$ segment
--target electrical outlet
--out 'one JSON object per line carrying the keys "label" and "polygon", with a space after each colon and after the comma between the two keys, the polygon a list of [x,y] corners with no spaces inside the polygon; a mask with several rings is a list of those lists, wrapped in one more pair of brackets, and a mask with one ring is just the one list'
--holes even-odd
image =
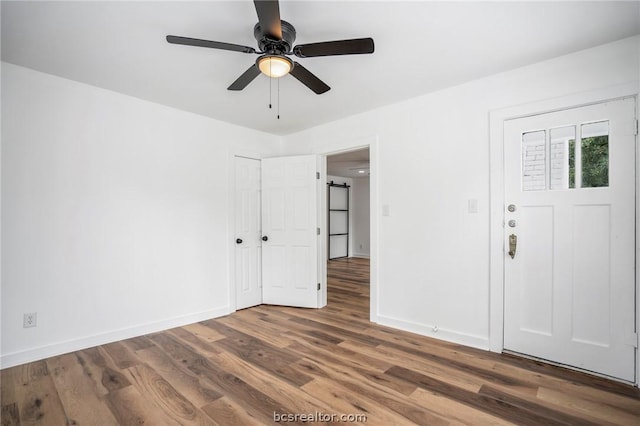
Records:
{"label": "electrical outlet", "polygon": [[25,313],[23,316],[23,328],[27,328],[36,327],[37,325],[37,313]]}

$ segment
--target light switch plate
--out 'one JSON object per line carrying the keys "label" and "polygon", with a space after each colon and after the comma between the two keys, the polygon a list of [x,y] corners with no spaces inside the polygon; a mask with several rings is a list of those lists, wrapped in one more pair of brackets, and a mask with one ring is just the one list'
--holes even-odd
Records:
{"label": "light switch plate", "polygon": [[478,213],[478,200],[476,199],[469,199],[468,202],[468,213]]}

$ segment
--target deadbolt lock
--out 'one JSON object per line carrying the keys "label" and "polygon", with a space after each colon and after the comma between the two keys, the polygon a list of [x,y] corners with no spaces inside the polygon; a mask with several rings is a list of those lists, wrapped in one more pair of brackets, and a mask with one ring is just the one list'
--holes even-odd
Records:
{"label": "deadbolt lock", "polygon": [[515,212],[516,210],[516,206],[514,204],[510,204],[509,206],[508,204],[507,210],[510,212]]}

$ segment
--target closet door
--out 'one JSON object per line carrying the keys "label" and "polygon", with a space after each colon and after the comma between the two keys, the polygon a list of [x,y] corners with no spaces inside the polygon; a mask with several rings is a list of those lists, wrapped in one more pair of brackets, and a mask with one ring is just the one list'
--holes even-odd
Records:
{"label": "closet door", "polygon": [[262,159],[262,257],[263,303],[289,306],[318,308],[320,304],[319,253],[318,216],[318,157],[313,155]]}
{"label": "closet door", "polygon": [[242,309],[261,304],[262,300],[262,252],[261,229],[261,160],[241,157],[235,157],[235,209],[236,213],[235,234],[235,271],[236,293],[236,309]]}

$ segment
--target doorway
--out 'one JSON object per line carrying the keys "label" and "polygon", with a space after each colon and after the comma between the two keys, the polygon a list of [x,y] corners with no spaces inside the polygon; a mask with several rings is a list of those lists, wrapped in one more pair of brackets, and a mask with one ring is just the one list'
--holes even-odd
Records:
{"label": "doorway", "polygon": [[[326,187],[327,165],[326,157],[364,149],[369,149],[369,161],[371,173],[369,181],[370,188],[366,184],[369,208],[369,220],[367,234],[369,238],[369,286],[370,290],[369,319],[373,322],[377,322],[377,213],[371,206],[377,206],[377,184],[375,170],[377,155],[377,137],[370,136],[365,138],[348,141],[344,141],[330,149],[314,152],[319,161],[317,171],[313,173],[313,179],[317,178],[318,190],[317,189],[319,211],[318,226],[320,235],[317,239],[319,256],[316,257],[318,276],[318,300],[317,307],[321,307],[327,304],[327,285],[326,214]],[[231,260],[230,268],[234,272],[230,287],[230,299],[229,304],[231,312],[242,308],[237,303],[236,297],[240,280],[236,277],[236,266],[238,243],[238,238],[243,239],[234,235],[230,245],[234,256]],[[230,226],[234,229],[239,213],[237,205],[229,215]],[[231,190],[235,192],[235,170],[231,170]],[[360,250],[361,243],[363,251],[367,246],[367,242],[357,242],[356,247]],[[232,158],[233,162],[240,155],[236,154]],[[316,230],[314,226],[312,234],[316,235]],[[356,251],[356,254],[362,256],[362,252]],[[263,277],[262,281],[263,287],[265,282]],[[367,180],[363,179],[358,181],[364,182]],[[264,253],[264,244],[261,249]],[[261,187],[265,186],[263,181]],[[266,230],[262,229],[261,234]],[[360,175],[365,174],[356,172]]]}
{"label": "doorway", "polygon": [[635,121],[635,98],[626,98],[519,118],[504,121],[504,230],[503,234],[504,308],[504,350],[521,354],[629,382],[635,382],[637,336],[635,332],[635,161],[635,129],[630,123]]}
{"label": "doorway", "polygon": [[[333,298],[352,297],[354,302],[359,303],[360,299],[365,300],[369,311],[370,264],[371,248],[371,182],[370,151],[367,147],[359,149],[327,155],[327,251],[326,260],[327,264],[328,304]],[[366,286],[366,298],[361,291],[363,286]],[[348,291],[343,287],[352,286]],[[338,282],[342,285],[331,285]]]}

